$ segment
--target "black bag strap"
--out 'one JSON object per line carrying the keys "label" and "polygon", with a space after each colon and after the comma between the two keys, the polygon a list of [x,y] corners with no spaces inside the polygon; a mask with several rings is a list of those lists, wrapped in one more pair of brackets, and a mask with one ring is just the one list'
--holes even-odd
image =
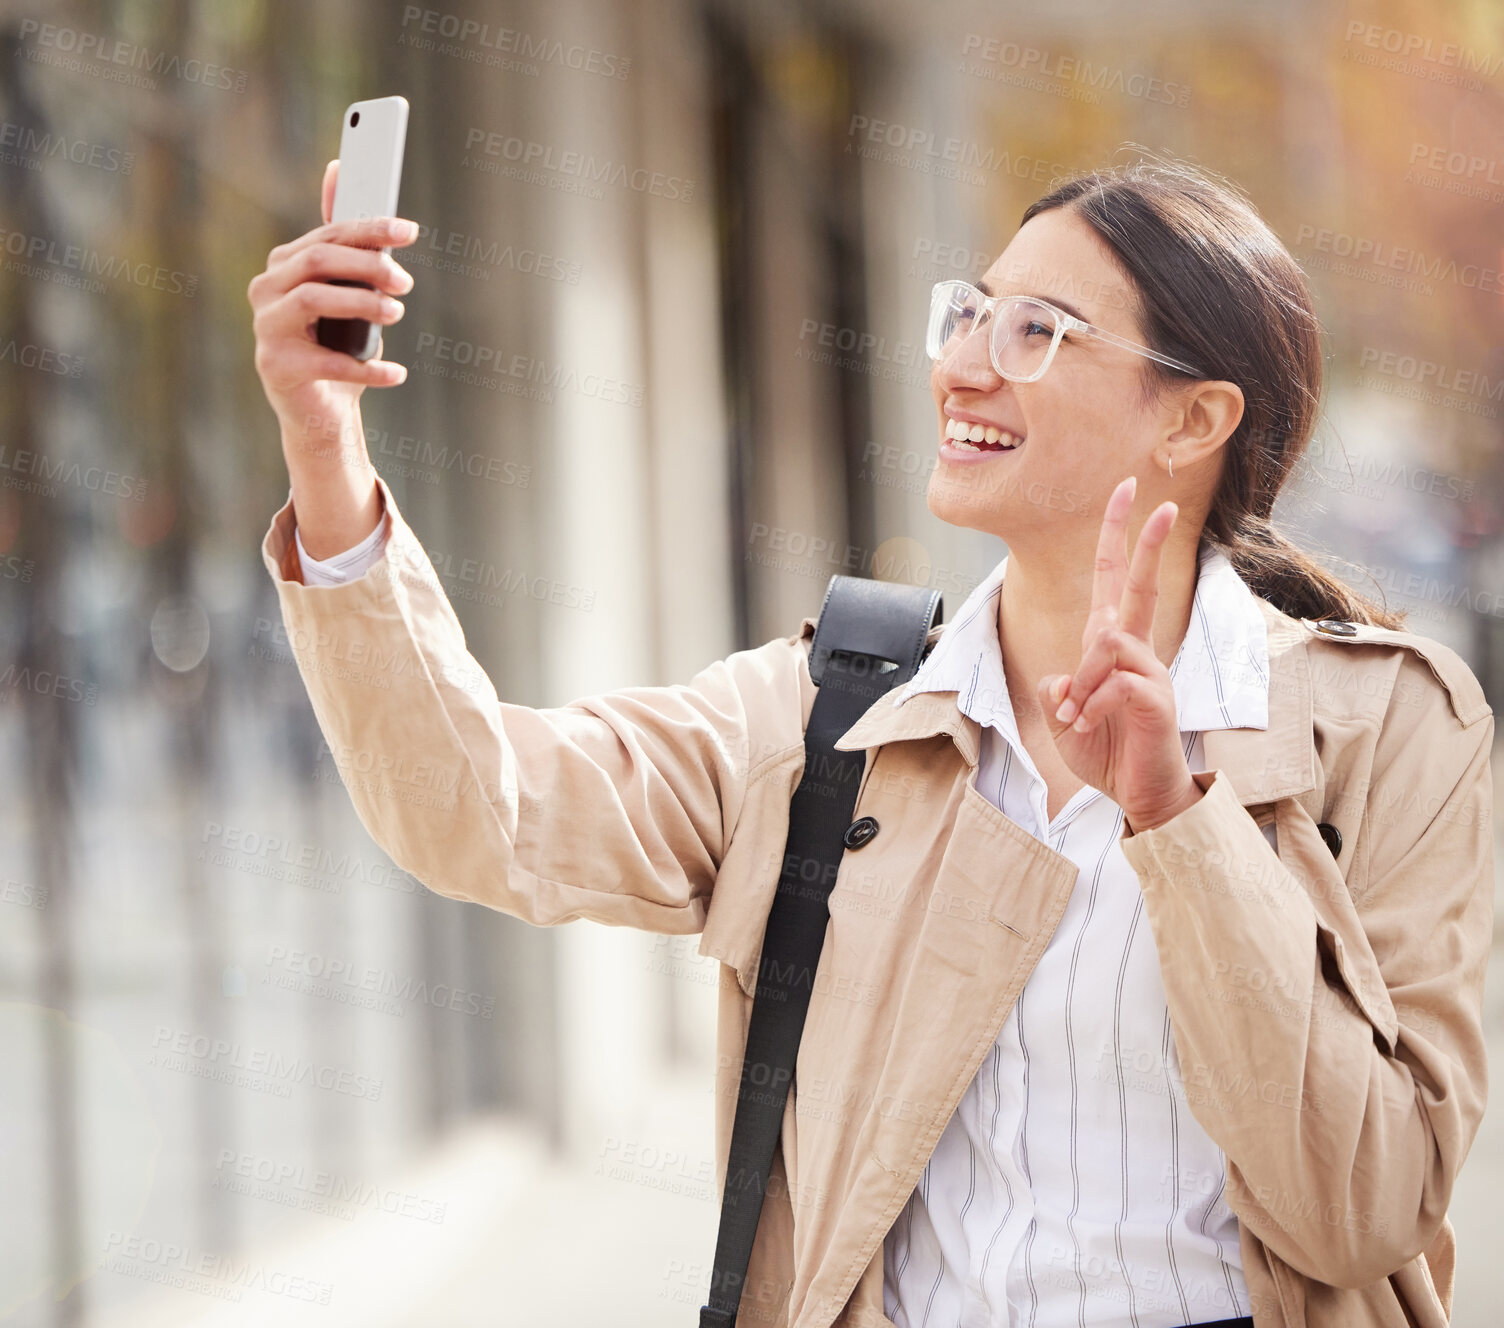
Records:
{"label": "black bag strap", "polygon": [[825,595],[809,657],[809,670],[818,690],[805,733],[805,768],[792,800],[784,864],[767,922],[730,1144],[709,1301],[700,1311],[699,1328],[734,1328],[768,1178],[795,1069],[796,1057],[829,918],[827,901],[839,867],[865,761],[866,751],[838,752],[833,745],[880,696],[911,679],[920,664],[929,630],[943,619],[943,596],[936,590],[834,574]]}

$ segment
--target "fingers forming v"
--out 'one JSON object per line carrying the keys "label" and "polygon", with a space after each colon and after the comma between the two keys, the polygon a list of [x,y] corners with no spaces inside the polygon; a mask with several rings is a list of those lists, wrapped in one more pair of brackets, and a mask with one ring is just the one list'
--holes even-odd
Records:
{"label": "fingers forming v", "polygon": [[1140,532],[1135,546],[1132,563],[1128,570],[1119,611],[1120,622],[1124,629],[1146,642],[1150,641],[1158,596],[1158,580],[1163,546],[1178,514],[1178,508],[1173,502],[1165,501],[1151,513]]}
{"label": "fingers forming v", "polygon": [[1082,651],[1088,649],[1091,639],[1107,619],[1115,619],[1119,611],[1127,576],[1126,539],[1127,520],[1136,488],[1136,477],[1130,475],[1117,485],[1108,499],[1103,516],[1095,560],[1092,599]]}

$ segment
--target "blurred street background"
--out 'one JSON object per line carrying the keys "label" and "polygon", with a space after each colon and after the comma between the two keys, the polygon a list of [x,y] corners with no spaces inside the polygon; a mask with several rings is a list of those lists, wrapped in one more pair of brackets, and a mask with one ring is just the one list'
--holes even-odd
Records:
{"label": "blurred street background", "polygon": [[[1310,275],[1327,336],[1327,420],[1275,517],[1340,575],[1468,658],[1497,708],[1504,689],[1504,11],[1497,0],[1164,0],[1155,4],[846,0],[0,0],[0,773],[0,1325],[12,1328],[166,1328],[171,1325],[690,1325],[705,1294],[717,1220],[711,1114],[716,967],[694,942],[574,924],[550,931],[434,896],[388,861],[359,825],[308,705],[259,548],[288,487],[275,424],[254,372],[247,284],[273,247],[318,224],[319,182],[349,101],[400,92],[412,105],[401,207],[425,232],[400,258],[417,280],[385,352],[411,369],[404,387],[365,395],[369,451],[437,567],[474,652],[506,700],[543,707],[618,687],[683,682],[714,658],[795,631],[837,571],[940,586],[950,613],[1006,551],[997,540],[941,524],[924,504],[936,441],[922,326],[933,281],[982,273],[1054,178],[1123,159],[1128,143],[1187,157],[1240,183]],[[1497,1325],[1504,1284],[1504,1111],[1496,1096],[1455,1192],[1458,1326]],[[1487,990],[1493,1067],[1504,1065],[1504,966]]]}

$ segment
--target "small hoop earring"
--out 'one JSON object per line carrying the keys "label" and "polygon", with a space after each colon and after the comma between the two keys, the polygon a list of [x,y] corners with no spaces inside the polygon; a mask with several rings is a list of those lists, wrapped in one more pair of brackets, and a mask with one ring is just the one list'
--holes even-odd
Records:
{"label": "small hoop earring", "polygon": [[1171,453],[1168,457],[1169,473],[1169,477],[1173,479],[1173,456]]}

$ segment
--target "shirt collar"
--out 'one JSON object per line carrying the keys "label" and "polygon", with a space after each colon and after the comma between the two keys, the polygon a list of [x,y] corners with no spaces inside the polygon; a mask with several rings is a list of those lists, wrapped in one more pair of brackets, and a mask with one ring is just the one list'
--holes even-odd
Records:
{"label": "shirt collar", "polygon": [[[1170,668],[1179,731],[1190,732],[1235,728],[1267,729],[1270,673],[1266,620],[1253,594],[1224,553],[1210,544],[1202,546],[1189,626]],[[958,709],[983,726],[991,725],[1018,737],[1005,677],[997,627],[998,602],[1009,559],[1006,555],[970,594],[914,676],[892,699],[896,707],[919,692],[956,692]]]}

